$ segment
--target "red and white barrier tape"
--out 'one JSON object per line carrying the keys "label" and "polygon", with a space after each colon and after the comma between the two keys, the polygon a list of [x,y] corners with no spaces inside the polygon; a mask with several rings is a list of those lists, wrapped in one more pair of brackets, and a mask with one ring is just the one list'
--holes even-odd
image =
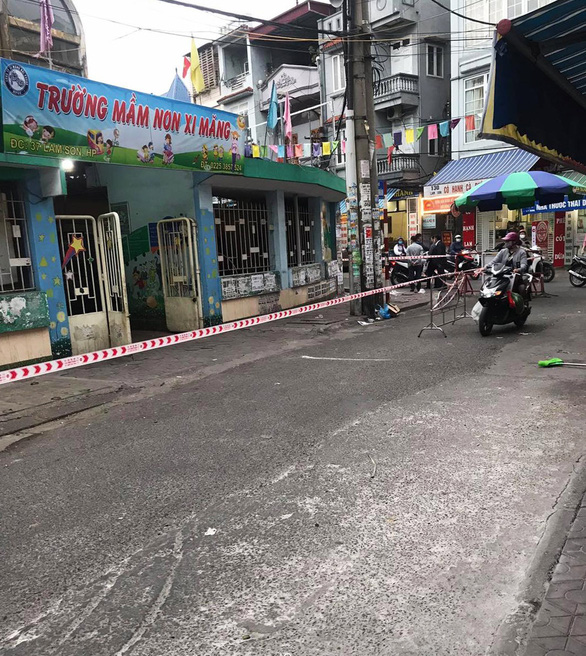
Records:
{"label": "red and white barrier tape", "polygon": [[431,276],[408,282],[358,293],[348,296],[340,297],[309,305],[218,325],[212,327],[195,330],[164,337],[158,338],[69,357],[0,372],[0,384],[4,384],[100,362],[138,353],[196,340],[294,316],[325,308],[393,290],[429,280],[455,274],[451,273],[440,276]]}

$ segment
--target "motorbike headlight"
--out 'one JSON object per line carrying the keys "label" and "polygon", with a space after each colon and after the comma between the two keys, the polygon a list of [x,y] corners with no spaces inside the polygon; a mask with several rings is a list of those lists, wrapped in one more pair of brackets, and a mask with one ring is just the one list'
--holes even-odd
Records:
{"label": "motorbike headlight", "polygon": [[502,293],[502,291],[500,290],[495,292],[494,293],[495,296],[500,296]]}

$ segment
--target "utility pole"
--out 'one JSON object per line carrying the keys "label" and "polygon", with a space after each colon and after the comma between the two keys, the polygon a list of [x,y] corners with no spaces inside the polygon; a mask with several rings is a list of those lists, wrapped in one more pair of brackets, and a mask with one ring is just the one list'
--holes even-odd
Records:
{"label": "utility pole", "polygon": [[[376,167],[374,101],[368,0],[344,0],[343,4],[346,72],[346,136],[347,140],[346,161],[346,177],[348,208],[349,264],[350,293],[372,289],[382,284],[382,271],[380,255],[380,220],[377,200],[378,190],[378,179]],[[371,295],[362,301],[362,312],[374,318],[374,307],[378,299]],[[360,307],[360,303],[351,303],[351,314],[356,314]]]}

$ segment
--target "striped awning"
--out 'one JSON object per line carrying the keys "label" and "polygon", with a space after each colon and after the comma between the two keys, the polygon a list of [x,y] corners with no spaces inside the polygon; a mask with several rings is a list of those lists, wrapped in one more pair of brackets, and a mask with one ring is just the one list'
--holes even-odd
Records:
{"label": "striped awning", "polygon": [[427,186],[474,181],[484,181],[505,174],[529,171],[539,159],[538,155],[516,148],[498,152],[459,159],[450,162],[428,181]]}

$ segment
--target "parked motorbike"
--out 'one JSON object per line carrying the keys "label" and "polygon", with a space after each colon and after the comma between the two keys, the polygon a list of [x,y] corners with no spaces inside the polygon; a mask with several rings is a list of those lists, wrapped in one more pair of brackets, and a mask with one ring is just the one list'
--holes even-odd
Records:
{"label": "parked motorbike", "polygon": [[390,276],[391,284],[395,285],[403,283],[408,282],[409,278],[409,261],[398,261],[390,258],[389,264],[391,268],[390,271]]}
{"label": "parked motorbike", "polygon": [[[523,296],[512,291],[515,274],[513,274],[512,268],[504,265],[489,265],[486,270],[489,275],[486,279],[480,291],[480,296],[479,300],[480,308],[474,308],[479,312],[477,317],[480,334],[485,337],[490,335],[494,325],[505,325],[512,322],[519,328],[523,326],[531,312],[528,292]],[[532,277],[529,273],[526,277],[527,289],[530,288]]]}
{"label": "parked motorbike", "polygon": [[552,263],[545,260],[542,253],[542,249],[537,247],[529,248],[525,248],[527,254],[530,274],[537,275],[542,273],[544,282],[548,283],[552,282],[555,276],[555,269]]}
{"label": "parked motorbike", "polygon": [[583,287],[586,283],[586,256],[574,256],[572,263],[569,269],[569,279],[571,284],[576,287]]}

